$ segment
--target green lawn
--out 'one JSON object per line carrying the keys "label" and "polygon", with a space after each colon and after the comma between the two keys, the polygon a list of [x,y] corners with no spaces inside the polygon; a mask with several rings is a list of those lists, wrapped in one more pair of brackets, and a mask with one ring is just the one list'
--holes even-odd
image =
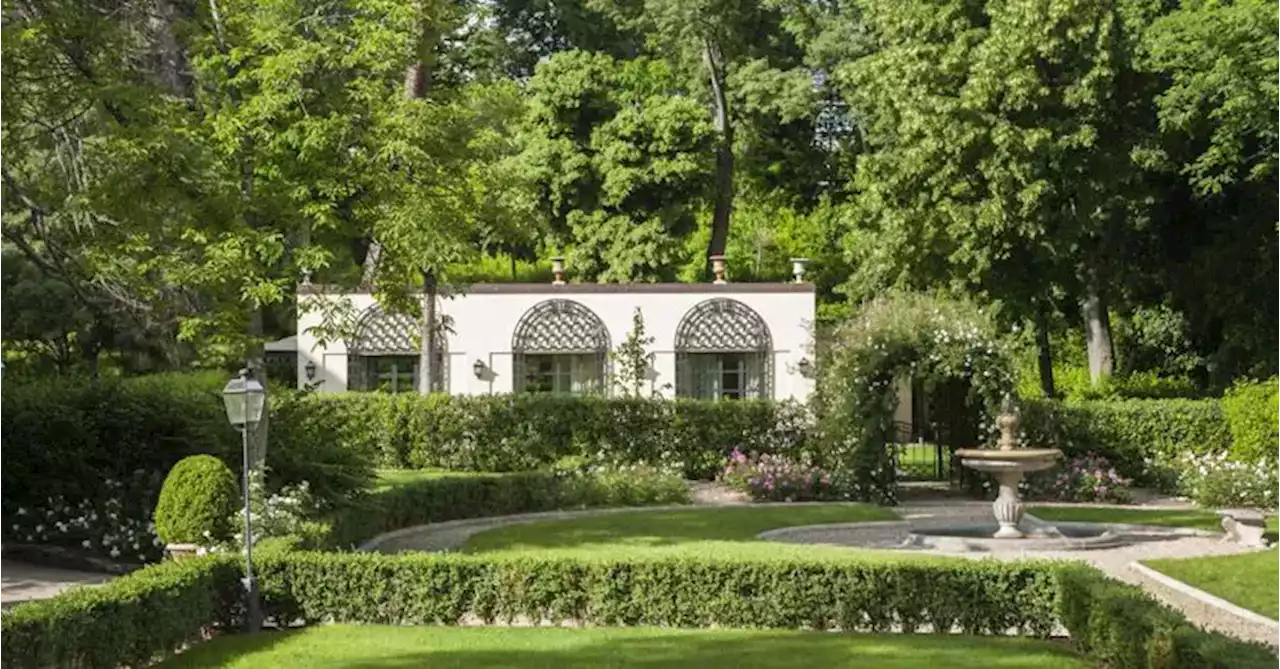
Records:
{"label": "green lawn", "polygon": [[1144,561],[1143,564],[1180,581],[1250,610],[1275,619],[1280,619],[1280,554],[1274,549],[1238,555]]}
{"label": "green lawn", "polygon": [[1197,509],[1175,510],[1132,508],[1109,508],[1030,506],[1026,511],[1043,520],[1050,521],[1116,523],[1185,527],[1210,531],[1221,532],[1221,517],[1212,512]]}
{"label": "green lawn", "polygon": [[[659,511],[640,511],[504,526],[473,535],[463,547],[464,552],[516,552],[533,550],[580,554],[612,554],[659,549],[677,549],[699,552],[724,549],[735,550],[734,545],[746,543],[746,552],[756,553],[751,543],[764,548],[760,553],[776,551],[780,544],[759,542],[755,537],[761,532],[781,527],[854,522],[898,520],[891,510],[864,504],[833,503],[824,505],[800,506],[695,508]],[[816,547],[802,547],[811,552]]]}
{"label": "green lawn", "polygon": [[449,476],[478,476],[483,474],[478,472],[464,472],[439,469],[377,469],[377,479],[375,485],[375,489],[383,489],[399,485]]}
{"label": "green lawn", "polygon": [[[905,478],[931,480],[937,476],[936,470],[938,455],[936,445],[927,443],[909,443],[907,444],[896,444],[899,470],[901,469]],[[948,476],[949,463],[944,461],[942,476]]]}
{"label": "green lawn", "polygon": [[627,668],[631,669],[708,668],[876,667],[882,669],[1076,669],[1090,666],[1061,644],[1019,638],[918,635],[862,635],[814,632],[608,628],[570,629],[352,626],[334,625],[289,632],[267,632],[254,636],[226,636],[198,646],[160,665],[160,669],[267,669],[305,667],[312,669],[405,669],[416,667],[469,669],[526,668],[567,669]]}

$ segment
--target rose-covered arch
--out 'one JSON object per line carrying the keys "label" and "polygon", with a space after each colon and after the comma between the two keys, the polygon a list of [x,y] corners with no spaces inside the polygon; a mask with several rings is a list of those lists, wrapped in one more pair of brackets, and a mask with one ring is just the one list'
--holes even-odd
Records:
{"label": "rose-covered arch", "polygon": [[994,439],[997,431],[994,418],[1000,411],[1002,401],[1013,389],[1013,362],[990,317],[973,303],[910,293],[897,293],[876,299],[863,307],[856,316],[837,329],[826,359],[822,362],[816,399],[825,454],[831,465],[847,470],[854,486],[853,495],[859,500],[890,504],[897,502],[897,484],[892,455],[886,446],[892,431],[897,379],[905,377],[928,382],[963,381],[968,387],[967,401],[981,416],[977,432],[986,440]]}

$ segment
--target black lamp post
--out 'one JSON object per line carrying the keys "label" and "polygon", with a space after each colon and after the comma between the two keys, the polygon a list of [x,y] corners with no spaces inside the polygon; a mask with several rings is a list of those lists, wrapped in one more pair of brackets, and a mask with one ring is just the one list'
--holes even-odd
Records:
{"label": "black lamp post", "polygon": [[252,563],[252,534],[250,504],[251,494],[250,484],[251,470],[250,441],[251,434],[261,421],[266,407],[266,392],[261,383],[254,379],[248,369],[242,369],[237,376],[227,383],[222,393],[229,422],[242,433],[243,460],[244,534],[245,576],[242,580],[246,598],[246,632],[255,633],[261,628],[261,612]]}

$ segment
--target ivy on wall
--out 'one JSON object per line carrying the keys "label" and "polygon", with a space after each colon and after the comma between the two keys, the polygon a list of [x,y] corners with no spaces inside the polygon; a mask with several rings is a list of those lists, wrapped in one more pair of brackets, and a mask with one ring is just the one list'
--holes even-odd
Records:
{"label": "ivy on wall", "polygon": [[860,500],[886,504],[897,503],[896,473],[886,443],[892,431],[897,378],[909,378],[931,384],[957,380],[967,384],[967,405],[981,411],[979,434],[993,440],[997,430],[994,419],[1005,396],[1013,392],[1013,361],[989,316],[973,303],[913,293],[891,293],[867,303],[853,318],[835,330],[830,353],[820,373],[816,399],[824,450],[832,465],[849,468],[856,487],[853,495]]}

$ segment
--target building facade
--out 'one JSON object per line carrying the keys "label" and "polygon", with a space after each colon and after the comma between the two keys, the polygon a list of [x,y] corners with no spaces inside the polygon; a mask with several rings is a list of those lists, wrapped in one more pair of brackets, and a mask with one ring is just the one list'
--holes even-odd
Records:
{"label": "building facade", "polygon": [[[649,343],[648,390],[660,396],[712,399],[761,398],[806,400],[814,386],[807,374],[816,304],[813,284],[798,282],[759,284],[475,284],[439,299],[442,327],[438,330],[432,388],[452,394],[535,392],[563,394],[613,393],[614,364],[610,355],[632,330],[634,311],[640,309]],[[299,386],[309,385],[324,393],[357,390],[412,392],[417,386],[420,323],[417,316],[388,312],[367,292],[338,292],[318,286],[299,286],[299,316],[296,354]],[[341,340],[321,342],[316,335],[324,317],[320,302],[348,304],[355,321]]]}

